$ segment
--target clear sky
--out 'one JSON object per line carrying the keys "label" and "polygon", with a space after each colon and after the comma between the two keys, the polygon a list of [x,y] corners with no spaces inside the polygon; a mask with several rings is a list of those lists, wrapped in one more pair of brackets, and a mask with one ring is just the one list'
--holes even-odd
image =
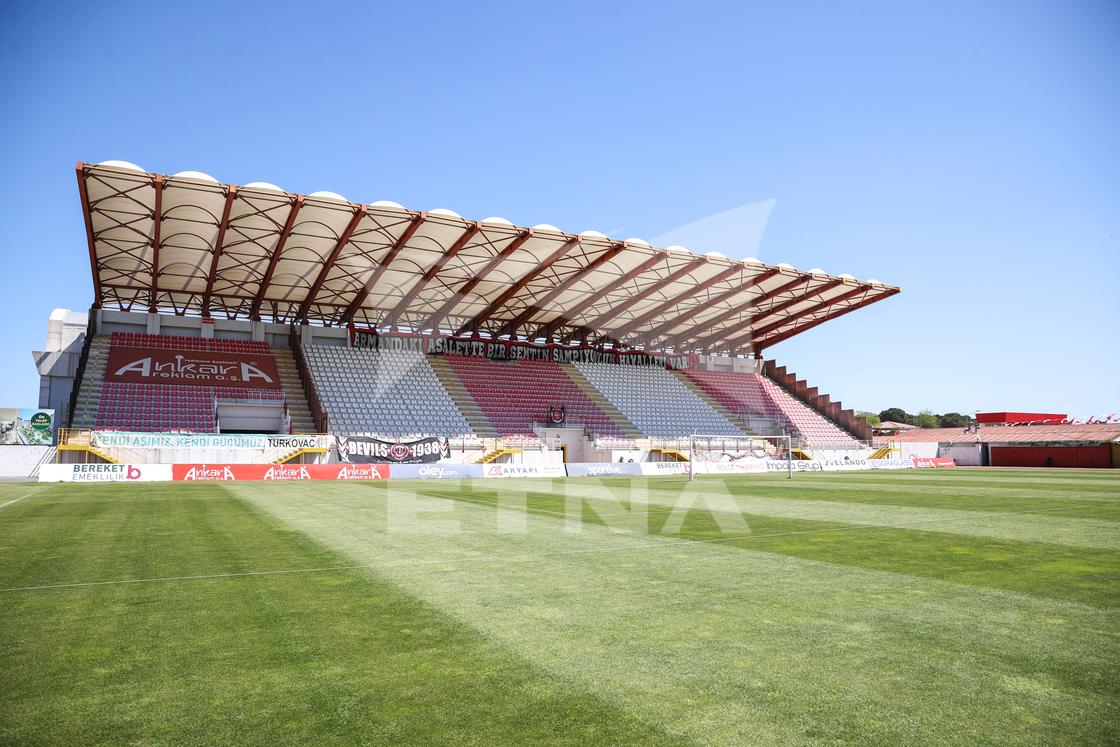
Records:
{"label": "clear sky", "polygon": [[540,223],[654,239],[726,210],[747,219],[695,233],[695,247],[900,284],[904,293],[769,349],[768,354],[853,408],[950,411],[1021,409],[1104,415],[1120,408],[1120,2],[635,3],[44,3],[0,1],[0,143],[6,175],[0,182],[0,241],[7,277],[2,297],[4,406],[35,406],[38,380],[28,351],[42,347],[51,308],[87,309],[93,295],[73,163],[121,158],[162,173],[198,169],[226,182],[270,181],[292,191],[332,190],[360,203],[389,198],[415,209],[450,208],[470,218],[501,215],[521,225]]}

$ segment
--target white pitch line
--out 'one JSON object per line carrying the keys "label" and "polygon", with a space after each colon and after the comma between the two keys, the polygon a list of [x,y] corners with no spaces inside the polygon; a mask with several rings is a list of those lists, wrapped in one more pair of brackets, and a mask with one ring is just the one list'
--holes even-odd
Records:
{"label": "white pitch line", "polygon": [[15,499],[6,502],[2,504],[0,504],[0,508],[3,508],[13,504],[26,498],[34,495],[41,491],[37,490],[32,492]]}
{"label": "white pitch line", "polygon": [[[0,593],[10,592],[180,581],[206,580],[245,577],[302,574],[395,567],[412,567],[511,560],[528,560],[549,557],[672,548],[693,545],[811,534],[885,528],[910,528],[911,524],[964,520],[951,518],[899,524],[850,525],[841,527],[773,533],[757,535],[753,534],[695,540],[664,537],[660,542],[635,545],[561,550],[539,553],[524,553],[444,559],[388,561],[378,563],[229,573],[65,583],[18,587],[0,588]],[[1089,508],[1094,506],[1071,506],[1057,508],[1007,512],[992,512],[993,515],[1023,514]]]}

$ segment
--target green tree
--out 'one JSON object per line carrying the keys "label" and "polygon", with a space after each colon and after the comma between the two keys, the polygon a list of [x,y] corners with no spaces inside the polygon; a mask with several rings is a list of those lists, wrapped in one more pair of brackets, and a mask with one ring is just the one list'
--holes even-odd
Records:
{"label": "green tree", "polygon": [[927,409],[919,412],[913,419],[913,424],[920,428],[935,428],[939,427],[939,417],[931,411]]}
{"label": "green tree", "polygon": [[906,411],[900,408],[895,407],[880,411],[879,416],[881,421],[888,421],[902,423],[911,424],[912,418]]}
{"label": "green tree", "polygon": [[939,427],[946,428],[961,428],[966,427],[972,423],[972,417],[955,412],[950,412],[939,416]]}
{"label": "green tree", "polygon": [[856,415],[866,420],[869,425],[876,428],[881,422],[880,416],[872,412],[866,411],[857,411]]}

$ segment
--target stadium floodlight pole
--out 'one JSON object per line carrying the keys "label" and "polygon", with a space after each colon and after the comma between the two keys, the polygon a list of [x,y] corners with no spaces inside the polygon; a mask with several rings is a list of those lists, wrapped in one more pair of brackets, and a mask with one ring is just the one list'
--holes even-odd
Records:
{"label": "stadium floodlight pole", "polygon": [[288,216],[279,236],[271,256],[266,270],[250,308],[249,317],[254,320],[258,318],[259,310],[272,279],[273,274],[282,252],[294,225],[296,217],[306,198],[301,194],[297,194],[292,201]]}

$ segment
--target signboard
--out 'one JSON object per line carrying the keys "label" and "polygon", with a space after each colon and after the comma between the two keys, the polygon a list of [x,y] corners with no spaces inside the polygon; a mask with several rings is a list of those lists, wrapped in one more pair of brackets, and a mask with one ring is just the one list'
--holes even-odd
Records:
{"label": "signboard", "polygon": [[176,481],[281,481],[330,480],[384,480],[390,477],[388,465],[370,464],[354,465],[348,464],[176,464],[171,466],[172,478]]}
{"label": "signboard", "polygon": [[450,457],[450,446],[447,438],[429,437],[407,442],[384,441],[370,436],[337,436],[339,457],[342,461],[352,463],[387,463],[404,464],[433,463]]}
{"label": "signboard", "polygon": [[[738,461],[720,462],[697,462],[693,465],[695,474],[754,474],[766,472],[774,462],[758,459],[743,459]],[[784,469],[785,462],[780,462]]]}
{"label": "signboard", "polygon": [[389,466],[390,476],[394,479],[402,478],[407,479],[442,479],[479,478],[483,477],[483,465],[477,464],[466,464],[440,463],[438,464],[393,464]]}
{"label": "signboard", "polygon": [[580,477],[637,476],[643,474],[642,464],[633,462],[604,462],[602,463],[567,463],[566,468],[568,476]]}
{"label": "signboard", "polygon": [[328,435],[248,434],[171,434],[105,431],[93,431],[91,444],[98,447],[122,447],[140,449],[271,449],[329,449],[333,443],[333,437]]}
{"label": "signboard", "polygon": [[687,474],[689,466],[687,462],[641,462],[640,465],[641,474],[649,476],[656,475],[678,475]]}
{"label": "signboard", "polygon": [[139,482],[168,481],[172,479],[172,466],[156,464],[109,464],[105,463],[77,464],[57,464],[50,463],[41,465],[39,475],[39,482]]}
{"label": "signboard", "polygon": [[956,468],[955,460],[951,458],[935,458],[913,457],[914,468]]}
{"label": "signboard", "polygon": [[280,381],[275,361],[270,354],[205,351],[170,350],[111,346],[103,381],[116,383],[196,385],[280,389]]}
{"label": "signboard", "polygon": [[484,478],[537,477],[565,477],[566,473],[564,464],[485,464],[484,469]]}
{"label": "signboard", "polygon": [[32,409],[0,408],[0,444],[39,445],[54,445],[54,409]]}

